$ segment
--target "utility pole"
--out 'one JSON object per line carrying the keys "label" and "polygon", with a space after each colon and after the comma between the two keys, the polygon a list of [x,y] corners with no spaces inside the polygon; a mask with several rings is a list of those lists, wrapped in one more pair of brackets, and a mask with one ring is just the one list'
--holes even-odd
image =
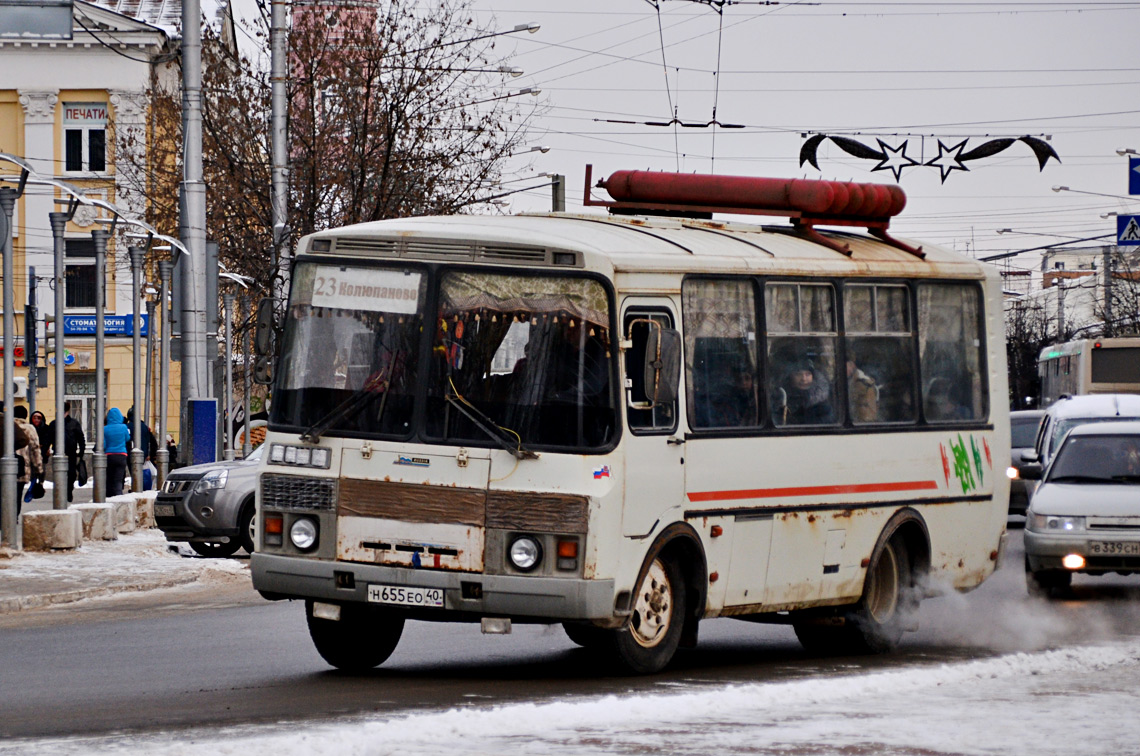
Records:
{"label": "utility pole", "polygon": [[[285,265],[283,250],[287,235],[288,161],[287,142],[288,107],[287,94],[287,42],[288,38],[287,19],[288,0],[272,0],[271,7],[271,131],[273,248],[272,255],[275,275],[279,276],[278,284],[283,284]],[[271,296],[277,293],[271,290]]]}
{"label": "utility pole", "polygon": [[64,254],[65,245],[64,236],[66,225],[72,216],[71,212],[50,212],[49,217],[53,235],[54,251],[54,262],[55,336],[53,342],[55,353],[55,437],[53,443],[53,510],[67,509],[67,495],[70,491],[68,479],[68,460],[66,455],[65,422],[66,409],[65,400],[65,357],[64,316],[66,276]]}
{"label": "utility pole", "polygon": [[25,308],[24,321],[24,348],[25,358],[28,368],[28,392],[27,397],[29,412],[29,418],[36,410],[36,398],[38,378],[38,343],[36,337],[36,322],[38,318],[36,290],[36,275],[34,266],[28,266],[28,302]]}
{"label": "utility pole", "polygon": [[3,377],[4,381],[3,396],[5,407],[2,437],[3,441],[3,455],[0,459],[0,525],[3,531],[3,545],[15,549],[20,542],[17,536],[18,518],[16,510],[18,464],[15,454],[15,428],[13,420],[13,379],[14,375],[13,340],[14,319],[12,310],[14,297],[13,266],[13,217],[16,199],[22,191],[22,184],[20,192],[6,187],[0,187],[0,217],[3,221],[2,228],[3,262],[3,308],[4,334]]}
{"label": "utility pole", "polygon": [[1114,335],[1117,329],[1113,325],[1113,246],[1107,245],[1105,247],[1105,324],[1104,333],[1106,337]]}
{"label": "utility pole", "polygon": [[129,455],[129,460],[132,483],[130,491],[138,493],[143,490],[143,470],[145,459],[143,448],[145,442],[141,430],[143,409],[140,405],[141,383],[141,316],[140,307],[142,266],[146,249],[132,245],[129,250],[132,286],[132,319],[133,323],[132,340],[132,421],[131,433],[132,445]]}
{"label": "utility pole", "polygon": [[181,393],[182,441],[188,437],[186,430],[190,415],[185,410],[188,400],[201,398],[208,395],[205,344],[205,326],[206,188],[203,179],[202,127],[202,66],[200,0],[182,0],[182,60],[183,158],[184,174],[181,186],[181,239],[189,253],[182,257],[181,296]]}
{"label": "utility pole", "polygon": [[96,398],[95,441],[92,461],[93,473],[93,502],[104,502],[106,498],[106,484],[107,456],[105,450],[104,436],[106,412],[105,343],[105,296],[104,283],[106,279],[106,249],[110,232],[102,229],[96,229],[91,232],[95,250],[96,286]]}

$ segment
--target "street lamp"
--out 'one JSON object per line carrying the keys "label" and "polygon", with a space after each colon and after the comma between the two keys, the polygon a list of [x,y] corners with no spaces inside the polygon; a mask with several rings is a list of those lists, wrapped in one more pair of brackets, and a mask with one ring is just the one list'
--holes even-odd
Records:
{"label": "street lamp", "polygon": [[1140,201],[1135,198],[1131,197],[1101,193],[1075,189],[1061,185],[1056,185],[1051,187],[1053,192],[1069,192],[1110,198],[1135,202]]}
{"label": "street lamp", "polygon": [[1115,150],[1118,156],[1133,155],[1140,155],[1140,152],[1137,152],[1137,150],[1130,148],[1123,148]]}

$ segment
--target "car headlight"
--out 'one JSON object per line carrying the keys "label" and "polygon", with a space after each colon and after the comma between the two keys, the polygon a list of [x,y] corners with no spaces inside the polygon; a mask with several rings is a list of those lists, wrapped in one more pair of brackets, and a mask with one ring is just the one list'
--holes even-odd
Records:
{"label": "car headlight", "polygon": [[1029,519],[1030,529],[1041,532],[1060,533],[1083,531],[1085,527],[1085,518],[1072,516],[1057,516],[1033,514]]}
{"label": "car headlight", "polygon": [[511,563],[515,568],[525,572],[535,569],[542,559],[542,549],[538,540],[530,536],[519,536],[511,542],[508,552],[508,556]]}
{"label": "car headlight", "polygon": [[1007,468],[1006,474],[1008,479],[1015,480],[1020,477],[1019,470],[1015,467],[1011,466]]}
{"label": "car headlight", "polygon": [[318,535],[318,530],[316,522],[309,518],[300,518],[295,520],[290,528],[290,539],[293,545],[299,550],[304,551],[310,549],[316,544]]}
{"label": "car headlight", "polygon": [[194,488],[194,493],[201,494],[212,490],[216,490],[225,488],[228,477],[228,471],[224,469],[209,471],[197,482]]}

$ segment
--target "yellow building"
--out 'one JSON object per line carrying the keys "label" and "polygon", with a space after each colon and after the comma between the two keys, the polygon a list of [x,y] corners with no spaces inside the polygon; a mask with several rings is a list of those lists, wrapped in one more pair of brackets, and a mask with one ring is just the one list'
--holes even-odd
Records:
{"label": "yellow building", "polygon": [[[0,152],[25,158],[39,175],[70,183],[88,195],[112,202],[131,218],[146,218],[147,172],[136,166],[145,165],[150,141],[149,94],[156,83],[179,75],[170,65],[178,46],[173,36],[181,14],[179,2],[108,0],[97,4],[78,1],[73,3],[71,39],[14,33],[0,25]],[[82,422],[90,450],[94,437],[96,396],[100,382],[96,374],[94,319],[97,286],[104,286],[107,320],[104,383],[107,408],[118,407],[125,413],[132,405],[132,285],[124,228],[120,227],[108,242],[105,280],[97,281],[92,230],[109,226],[97,222],[104,213],[82,206],[65,228],[65,395],[74,416]],[[13,234],[18,404],[33,404],[51,420],[55,417],[55,356],[46,354],[44,314],[54,314],[54,248],[49,213],[67,209],[57,202],[62,193],[53,187],[29,185],[16,205]],[[40,389],[26,384],[24,306],[33,290],[38,304],[39,374],[48,380]],[[167,430],[177,438],[179,367],[176,361],[171,367]],[[158,412],[158,335],[156,329],[149,423],[153,429]],[[155,251],[147,256],[144,287],[159,288],[155,259],[170,252]],[[0,174],[16,173],[13,163],[0,161]],[[161,228],[161,232],[177,237],[177,230]],[[145,366],[146,338],[141,361]]]}

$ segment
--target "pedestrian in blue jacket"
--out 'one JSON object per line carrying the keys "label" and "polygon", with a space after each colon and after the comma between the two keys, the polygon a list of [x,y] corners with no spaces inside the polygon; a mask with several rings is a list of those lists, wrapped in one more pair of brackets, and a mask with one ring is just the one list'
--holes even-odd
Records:
{"label": "pedestrian in blue jacket", "polygon": [[125,423],[121,411],[117,408],[111,408],[107,414],[104,432],[104,444],[107,460],[107,493],[108,497],[122,494],[126,474],[128,466],[128,443],[130,439],[130,429]]}

